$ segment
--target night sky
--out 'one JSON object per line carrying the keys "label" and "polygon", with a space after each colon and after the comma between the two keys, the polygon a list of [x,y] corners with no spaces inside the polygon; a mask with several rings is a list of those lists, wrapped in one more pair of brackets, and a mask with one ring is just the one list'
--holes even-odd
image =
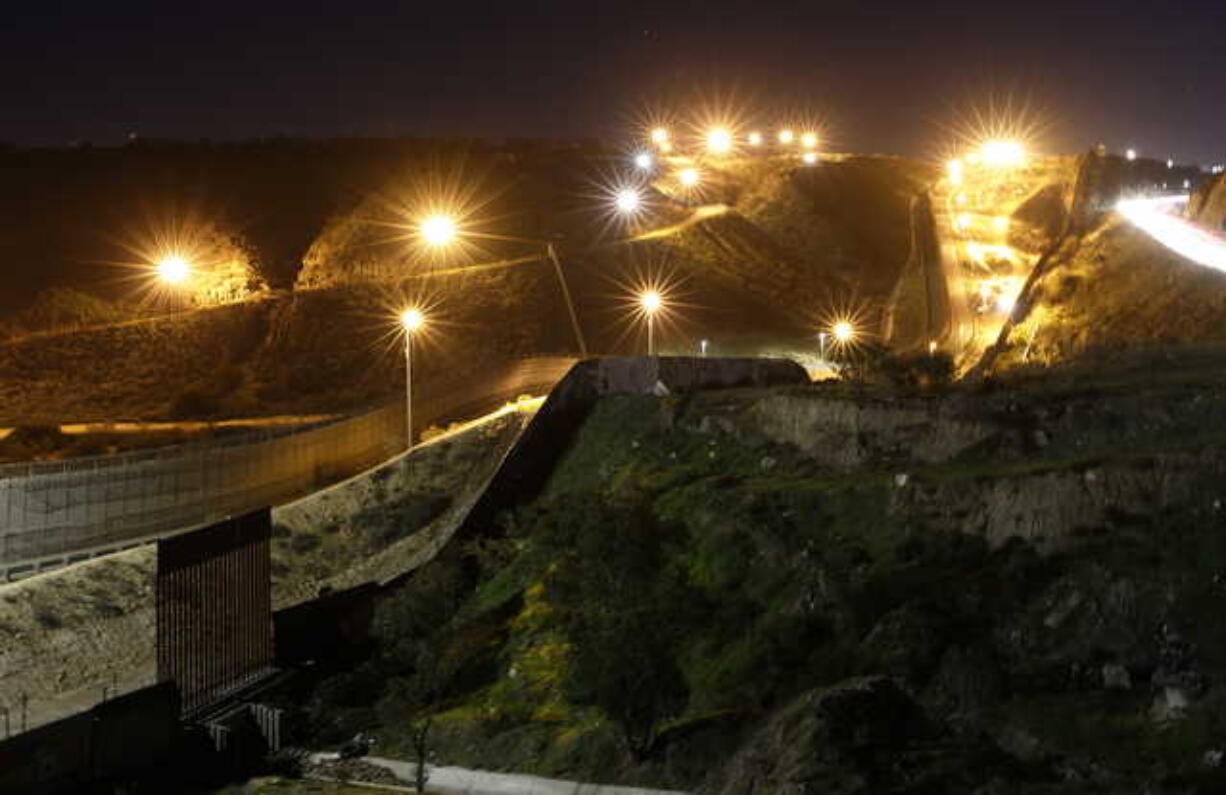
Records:
{"label": "night sky", "polygon": [[1133,7],[1127,2],[880,3],[829,2],[480,2],[382,3],[358,2],[26,3],[9,11],[0,32],[1,141],[25,145],[63,145],[75,140],[117,145],[132,130],[147,138],[228,139],[272,136],[504,136],[624,138],[637,115],[656,107],[683,111],[697,101],[732,103],[768,123],[774,109],[797,108],[826,120],[833,149],[936,156],[949,136],[946,126],[993,98],[999,104],[1028,105],[1047,127],[1042,143],[1048,151],[1073,151],[1101,140],[1115,151],[1130,145],[1151,156],[1208,164],[1226,160],[1226,2],[1160,0]]}

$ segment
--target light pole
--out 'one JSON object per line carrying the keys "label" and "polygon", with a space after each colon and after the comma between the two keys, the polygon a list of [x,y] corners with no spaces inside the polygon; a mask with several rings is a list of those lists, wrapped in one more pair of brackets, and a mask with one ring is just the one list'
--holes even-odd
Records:
{"label": "light pole", "polygon": [[819,333],[819,342],[820,358],[823,363],[826,359],[826,345],[828,334],[824,331]]}
{"label": "light pole", "polygon": [[661,294],[656,290],[648,290],[640,295],[640,307],[646,318],[647,328],[647,352],[649,357],[655,355],[654,336],[654,315],[662,307],[663,301]]}
{"label": "light pole", "polygon": [[425,321],[424,314],[418,308],[412,308],[402,311],[400,318],[400,322],[404,333],[406,374],[405,382],[406,450],[411,450],[413,446],[412,401],[412,345],[415,334],[421,328]]}
{"label": "light pole", "polygon": [[706,357],[708,349],[709,341],[706,339],[701,339],[700,342],[700,350],[701,356]]}

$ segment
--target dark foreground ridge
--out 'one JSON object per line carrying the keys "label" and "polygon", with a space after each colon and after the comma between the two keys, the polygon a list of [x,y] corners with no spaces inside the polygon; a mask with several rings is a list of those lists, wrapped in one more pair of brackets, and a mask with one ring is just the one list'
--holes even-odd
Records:
{"label": "dark foreground ridge", "polygon": [[371,625],[372,654],[357,662],[326,666],[316,684],[285,696],[308,745],[320,747],[375,729],[381,754],[411,759],[414,734],[429,717],[429,751],[448,764],[709,792],[916,793],[1216,792],[1226,784],[1222,761],[1226,636],[1216,618],[1224,595],[1221,479],[1226,463],[1215,430],[1226,411],[1221,370],[1203,349],[1107,377],[1089,372],[979,389],[902,395],[833,384],[601,397],[562,452],[539,494],[454,542],[378,606]]}

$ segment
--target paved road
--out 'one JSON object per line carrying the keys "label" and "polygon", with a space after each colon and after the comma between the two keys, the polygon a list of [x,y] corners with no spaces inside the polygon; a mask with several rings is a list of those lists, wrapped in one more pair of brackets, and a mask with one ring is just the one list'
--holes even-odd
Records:
{"label": "paved road", "polygon": [[1201,226],[1183,216],[1189,197],[1181,195],[1123,200],[1117,204],[1117,211],[1132,224],[1158,242],[1180,256],[1207,267],[1226,272],[1226,236]]}
{"label": "paved road", "polygon": [[[491,772],[450,766],[428,766],[429,777],[428,790],[446,795],[685,795],[683,791],[650,789],[645,788],[587,783],[520,774]],[[413,782],[416,772],[416,764],[399,760],[368,756],[365,761],[386,768],[405,782]],[[315,755],[320,759],[331,758],[326,755]]]}

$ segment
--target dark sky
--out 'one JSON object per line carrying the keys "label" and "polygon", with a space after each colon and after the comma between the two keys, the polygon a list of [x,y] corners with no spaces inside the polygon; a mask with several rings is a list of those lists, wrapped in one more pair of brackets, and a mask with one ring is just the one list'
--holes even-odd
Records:
{"label": "dark sky", "polygon": [[293,3],[163,2],[23,3],[0,27],[1,140],[22,144],[118,143],[129,130],[151,137],[228,139],[265,136],[416,135],[623,137],[635,115],[652,107],[684,110],[694,97],[732,99],[744,109],[801,108],[827,119],[836,149],[936,155],[956,118],[990,102],[1028,104],[1049,127],[1044,142],[1049,151],[1080,149],[1096,141],[1190,162],[1226,162],[1226,2],[1174,0],[1131,2],[844,2],[742,0],[738,2],[498,2],[433,0],[429,3],[298,0]]}

